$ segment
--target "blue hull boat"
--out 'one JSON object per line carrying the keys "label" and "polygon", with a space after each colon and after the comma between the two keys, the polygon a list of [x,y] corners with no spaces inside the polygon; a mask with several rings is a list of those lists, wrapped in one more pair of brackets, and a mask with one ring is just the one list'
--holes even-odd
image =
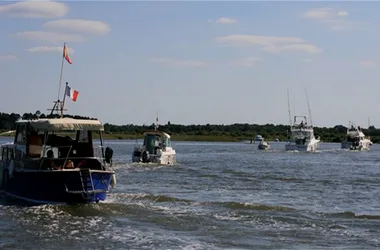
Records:
{"label": "blue hull boat", "polygon": [[[103,125],[97,120],[83,120],[68,118],[54,118],[50,119],[21,120],[16,122],[17,127],[14,142],[10,144],[1,145],[0,174],[0,190],[7,195],[27,201],[38,203],[68,203],[72,204],[97,202],[106,200],[107,194],[116,184],[115,173],[112,169],[112,150],[107,146],[104,150],[102,135]],[[94,147],[92,138],[94,133],[99,133],[100,146]]]}
{"label": "blue hull boat", "polygon": [[106,200],[107,193],[111,186],[113,181],[113,177],[114,173],[111,171],[101,171],[86,169],[62,170],[54,170],[19,172],[15,172],[12,178],[9,178],[8,170],[3,168],[3,176],[2,183],[4,183],[3,188],[4,194],[27,201],[43,204],[47,203],[51,204],[58,203],[89,203],[102,201]]}

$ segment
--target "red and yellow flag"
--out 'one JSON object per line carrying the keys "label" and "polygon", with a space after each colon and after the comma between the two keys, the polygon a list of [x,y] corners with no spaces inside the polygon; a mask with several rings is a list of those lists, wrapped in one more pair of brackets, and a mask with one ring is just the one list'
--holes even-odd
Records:
{"label": "red and yellow flag", "polygon": [[72,62],[68,54],[68,50],[67,49],[66,44],[65,42],[63,49],[63,56],[68,63],[71,64],[72,64]]}

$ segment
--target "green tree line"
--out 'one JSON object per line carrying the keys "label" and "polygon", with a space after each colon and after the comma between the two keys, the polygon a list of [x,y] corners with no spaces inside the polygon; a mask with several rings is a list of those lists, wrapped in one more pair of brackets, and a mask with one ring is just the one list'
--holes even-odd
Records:
{"label": "green tree line", "polygon": [[[288,137],[289,125],[281,125],[267,124],[263,125],[243,123],[245,124],[238,123],[229,125],[217,125],[213,124],[197,125],[189,125],[173,124],[167,121],[167,124],[160,125],[159,129],[172,135],[173,139],[196,140],[227,141],[231,141],[248,140],[252,139],[259,134],[269,141],[277,138],[281,141],[287,140]],[[104,125],[106,135],[114,135],[114,138],[140,138],[144,132],[154,129],[154,124],[146,125],[136,125],[132,124],[122,125],[117,125],[106,123]],[[14,130],[16,121],[20,119],[26,119],[48,118],[57,117],[57,115],[51,115],[41,114],[38,110],[34,113],[25,113],[22,115],[14,113],[0,113],[0,131]],[[315,135],[320,137],[323,142],[341,142],[346,136],[347,127],[341,125],[337,125],[333,127],[314,127]],[[380,142],[380,129],[376,129],[373,125],[363,131],[366,135],[371,137],[373,143]],[[70,117],[80,119],[96,119],[77,115],[65,115],[65,117]]]}

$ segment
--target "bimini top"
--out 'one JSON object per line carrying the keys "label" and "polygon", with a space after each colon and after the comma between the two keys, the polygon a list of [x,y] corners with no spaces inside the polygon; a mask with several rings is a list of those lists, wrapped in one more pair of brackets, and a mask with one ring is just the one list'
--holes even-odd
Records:
{"label": "bimini top", "polygon": [[144,136],[147,135],[157,135],[162,136],[167,138],[171,138],[172,137],[168,134],[164,132],[160,131],[147,131],[149,132],[145,132],[144,135]]}
{"label": "bimini top", "polygon": [[18,124],[25,124],[29,123],[32,128],[37,130],[52,131],[66,131],[81,130],[85,130],[104,131],[104,127],[99,120],[87,120],[83,119],[63,118],[54,118],[50,119],[46,119],[26,120],[20,120],[15,123]]}

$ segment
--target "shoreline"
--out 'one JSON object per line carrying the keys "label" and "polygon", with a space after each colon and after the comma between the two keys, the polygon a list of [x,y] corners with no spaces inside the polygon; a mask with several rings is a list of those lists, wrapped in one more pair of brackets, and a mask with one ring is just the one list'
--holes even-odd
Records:
{"label": "shoreline", "polygon": [[[250,142],[251,138],[244,136],[220,135],[181,135],[171,134],[171,141],[177,141],[212,142]],[[108,140],[143,140],[143,134],[137,134],[115,133],[113,134],[105,132],[103,135],[103,139]],[[274,142],[275,138],[279,138],[279,142],[286,142],[288,138],[276,137],[271,137],[267,136],[265,141],[270,142]],[[341,141],[336,138],[331,138],[331,137],[321,141],[323,143],[340,143]],[[6,138],[15,136],[13,134],[4,135],[0,136]],[[99,136],[95,135],[92,137],[95,139],[99,139]],[[373,143],[375,144],[379,141],[375,141]]]}

